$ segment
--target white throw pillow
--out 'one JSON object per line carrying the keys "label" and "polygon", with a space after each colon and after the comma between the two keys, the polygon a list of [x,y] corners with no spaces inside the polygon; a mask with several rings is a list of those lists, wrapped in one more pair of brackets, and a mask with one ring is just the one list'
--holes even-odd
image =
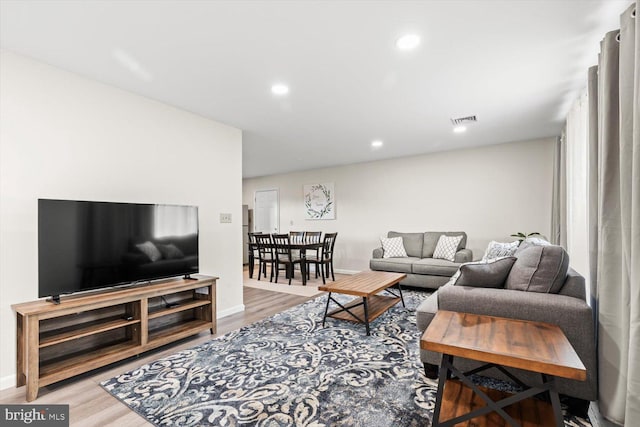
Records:
{"label": "white throw pillow", "polygon": [[152,241],[147,241],[141,244],[137,244],[136,247],[143,253],[153,262],[160,260],[162,258],[162,254],[154,244]]}
{"label": "white throw pillow", "polygon": [[455,255],[457,251],[458,246],[461,241],[463,237],[462,235],[458,236],[451,236],[441,235],[436,246],[433,256],[434,259],[443,259],[448,260],[453,262],[455,259]]}
{"label": "white throw pillow", "polygon": [[383,258],[402,257],[407,257],[407,254],[403,244],[403,240],[402,237],[387,238],[381,237],[380,240],[382,245],[383,251]]}
{"label": "white throw pillow", "polygon": [[517,249],[519,245],[519,241],[509,242],[511,243],[506,243],[491,241],[487,247],[487,248],[482,259],[484,261],[507,256],[513,256]]}

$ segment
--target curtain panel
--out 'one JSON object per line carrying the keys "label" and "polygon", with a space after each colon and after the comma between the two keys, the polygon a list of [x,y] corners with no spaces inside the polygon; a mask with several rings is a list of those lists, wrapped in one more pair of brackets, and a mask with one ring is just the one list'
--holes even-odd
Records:
{"label": "curtain panel", "polygon": [[566,162],[567,128],[565,126],[560,137],[556,139],[555,147],[553,171],[553,181],[551,227],[551,234],[550,239],[551,243],[567,248],[567,179]]}
{"label": "curtain panel", "polygon": [[637,425],[640,420],[640,72],[640,27],[635,17],[640,0],[636,0],[621,16],[620,30],[607,33],[601,44],[598,67],[589,70],[588,96],[589,100],[589,206],[588,226],[591,281],[591,297],[597,312],[599,386],[599,407],[605,417],[619,424]]}

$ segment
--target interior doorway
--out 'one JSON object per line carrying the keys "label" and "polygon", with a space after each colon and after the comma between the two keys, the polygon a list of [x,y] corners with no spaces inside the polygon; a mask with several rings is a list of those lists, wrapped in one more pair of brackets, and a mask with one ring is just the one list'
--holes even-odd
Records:
{"label": "interior doorway", "polygon": [[279,196],[278,189],[273,189],[269,190],[259,190],[255,192],[254,207],[254,232],[270,233],[268,234],[279,233]]}

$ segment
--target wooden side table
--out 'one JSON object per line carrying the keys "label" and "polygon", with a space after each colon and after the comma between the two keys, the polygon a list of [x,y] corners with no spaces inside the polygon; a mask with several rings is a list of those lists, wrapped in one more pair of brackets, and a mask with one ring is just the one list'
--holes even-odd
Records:
{"label": "wooden side table", "polygon": [[[439,372],[439,380],[432,426],[476,425],[545,426],[565,426],[554,378],[561,377],[577,380],[586,380],[586,369],[566,337],[559,327],[551,324],[439,310],[421,338],[421,349],[443,353],[443,357]],[[468,376],[490,368],[497,368],[525,389],[517,394],[511,394],[476,386]],[[538,373],[542,376],[542,385],[535,387],[527,386],[505,368],[522,369]],[[455,356],[485,362],[482,366],[467,372],[462,372],[452,364]],[[548,393],[552,405],[532,397],[539,393]],[[483,416],[485,425],[477,421],[472,424],[469,420]]]}

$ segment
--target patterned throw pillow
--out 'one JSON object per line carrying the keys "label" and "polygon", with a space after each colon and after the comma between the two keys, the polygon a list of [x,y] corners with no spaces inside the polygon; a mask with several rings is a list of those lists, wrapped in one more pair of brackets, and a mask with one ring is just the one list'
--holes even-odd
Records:
{"label": "patterned throw pillow", "polygon": [[509,256],[513,256],[517,249],[519,245],[519,241],[515,241],[510,243],[504,243],[493,241],[491,241],[488,246],[482,259],[484,261],[501,257]]}
{"label": "patterned throw pillow", "polygon": [[402,257],[407,257],[407,254],[403,244],[403,240],[402,237],[387,238],[381,237],[380,240],[382,245],[383,251],[383,258]]}
{"label": "patterned throw pillow", "polygon": [[457,251],[458,246],[464,236],[451,236],[441,235],[436,246],[433,256],[434,259],[443,259],[448,260],[453,262],[455,259],[455,255]]}
{"label": "patterned throw pillow", "polygon": [[136,247],[143,253],[153,262],[160,260],[162,257],[162,255],[158,249],[152,241],[147,241],[141,244],[137,244]]}

